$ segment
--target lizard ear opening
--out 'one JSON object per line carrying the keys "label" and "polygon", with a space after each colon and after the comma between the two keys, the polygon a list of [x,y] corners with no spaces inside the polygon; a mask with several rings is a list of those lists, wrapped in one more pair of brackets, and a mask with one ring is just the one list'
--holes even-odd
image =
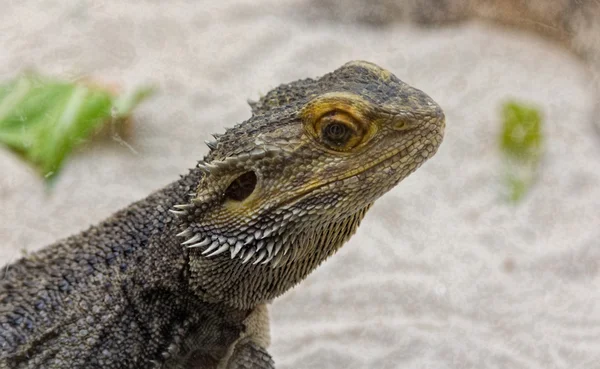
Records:
{"label": "lizard ear opening", "polygon": [[225,191],[225,198],[236,201],[243,201],[253,193],[257,183],[257,176],[252,170],[241,175],[234,179]]}

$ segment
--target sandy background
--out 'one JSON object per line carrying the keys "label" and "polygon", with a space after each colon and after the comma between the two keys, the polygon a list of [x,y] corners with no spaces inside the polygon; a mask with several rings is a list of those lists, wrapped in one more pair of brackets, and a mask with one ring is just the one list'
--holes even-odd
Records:
{"label": "sandy background", "polygon": [[[585,65],[560,47],[535,36],[482,23],[468,23],[432,30],[397,24],[382,28],[306,18],[299,8],[270,0],[197,5],[183,1],[83,2],[40,1],[28,3],[3,1],[0,16],[0,76],[2,80],[27,67],[71,78],[87,74],[126,87],[152,82],[161,92],[137,111],[135,133],[127,146],[110,139],[88,145],[70,159],[52,192],[47,192],[36,174],[10,151],[0,149],[0,264],[85,228],[176,178],[206,153],[205,138],[250,116],[246,101],[283,82],[326,73],[352,59],[366,59],[389,69],[403,80],[427,92],[444,108],[447,118],[447,136],[436,157],[375,205],[356,236],[335,256],[297,288],[272,304],[272,353],[279,368],[600,368],[600,138],[589,123],[594,102]],[[501,165],[496,139],[499,129],[499,103],[510,96],[538,104],[546,114],[546,153],[539,184],[519,207],[508,206],[500,199]]]}

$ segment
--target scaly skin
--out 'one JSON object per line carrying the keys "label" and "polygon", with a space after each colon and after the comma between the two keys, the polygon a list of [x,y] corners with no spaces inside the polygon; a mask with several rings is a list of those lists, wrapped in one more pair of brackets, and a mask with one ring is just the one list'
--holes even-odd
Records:
{"label": "scaly skin", "polygon": [[348,240],[373,202],[412,172],[435,153],[443,138],[444,116],[439,106],[424,93],[407,85],[385,70],[368,62],[352,62],[316,80],[307,79],[280,86],[252,105],[252,117],[218,137],[207,157],[181,179],[122,210],[100,224],[9,265],[0,276],[0,368],[273,368],[273,362],[266,351],[269,341],[266,304],[305,278],[308,274]]}
{"label": "scaly skin", "polygon": [[[253,106],[253,117],[219,138],[205,162],[178,181],[118,213],[99,225],[51,246],[0,271],[0,368],[270,368],[274,365],[265,350],[269,343],[266,303],[302,279],[324,259],[335,252],[353,232],[370,204],[433,153],[441,139],[443,124],[439,108],[419,106],[428,100],[423,94],[389,78],[389,74],[372,65],[347,65],[318,81],[306,80],[279,87]],[[317,0],[320,11],[378,24],[402,19],[428,25],[483,18],[535,31],[560,41],[588,61],[596,87],[600,78],[600,3],[590,0],[377,0],[368,2],[380,12],[364,11],[364,1]],[[318,107],[334,107],[337,103],[378,128],[368,142],[344,153],[327,150],[311,128]],[[222,194],[233,179],[249,169],[258,175],[258,184],[251,195],[242,201],[231,200],[246,194],[241,190],[228,192],[229,200]],[[405,113],[416,123],[424,116],[409,116],[416,111],[426,114],[422,125],[407,131],[394,131],[393,123],[375,119],[386,110]],[[341,95],[308,108],[308,102],[328,92],[349,92],[364,98],[345,100]],[[365,170],[369,158],[377,162],[394,150],[401,150],[394,158]],[[265,149],[239,161],[225,159],[256,150]],[[223,253],[210,257],[201,254],[208,248]],[[187,248],[179,243],[191,239],[197,247]],[[259,230],[262,240],[245,241]],[[342,179],[353,173],[351,168],[362,168],[355,176]]]}

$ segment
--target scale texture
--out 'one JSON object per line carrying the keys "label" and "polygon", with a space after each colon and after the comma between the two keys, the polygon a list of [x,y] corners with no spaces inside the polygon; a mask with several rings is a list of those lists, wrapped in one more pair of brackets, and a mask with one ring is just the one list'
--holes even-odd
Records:
{"label": "scale texture", "polygon": [[[169,182],[208,151],[203,142],[225,125],[247,119],[250,111],[243,98],[256,98],[281,82],[323,74],[354,58],[371,60],[426,91],[443,107],[449,123],[443,145],[436,157],[372,207],[348,245],[294,289],[271,305],[272,342],[270,350],[279,368],[397,368],[592,368],[600,361],[599,254],[600,144],[590,119],[597,118],[594,84],[599,59],[572,57],[563,46],[597,56],[600,31],[572,32],[584,45],[562,38],[562,46],[527,32],[480,22],[449,23],[443,27],[425,28],[402,24],[411,17],[393,9],[407,2],[377,1],[372,9],[361,5],[335,7],[335,2],[282,4],[264,1],[236,1],[204,8],[184,1],[159,4],[154,2],[71,4],[50,1],[4,4],[1,19],[0,75],[5,79],[28,67],[73,78],[90,75],[127,86],[150,81],[159,85],[161,94],[140,109],[134,137],[92,143],[72,157],[55,187],[48,194],[36,174],[9,151],[0,150],[0,216],[0,264],[14,262],[22,255],[90,226]],[[499,102],[514,97],[536,103],[545,114],[546,155],[540,177],[532,193],[516,208],[500,201],[501,171],[497,143]],[[539,26],[534,31],[558,30],[556,22],[529,21]],[[472,19],[474,6],[453,21]],[[558,1],[551,4],[574,5],[595,3]],[[529,20],[528,12],[520,12],[518,19]],[[448,12],[438,12],[440,23]],[[506,5],[512,1],[486,1]]]}

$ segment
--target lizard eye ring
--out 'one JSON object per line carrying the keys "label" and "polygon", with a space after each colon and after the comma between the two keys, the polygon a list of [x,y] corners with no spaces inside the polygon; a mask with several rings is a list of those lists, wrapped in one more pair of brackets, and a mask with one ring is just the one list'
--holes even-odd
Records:
{"label": "lizard eye ring", "polygon": [[329,92],[315,98],[306,104],[301,111],[301,118],[305,125],[305,130],[320,144],[330,151],[341,152],[348,152],[368,142],[378,130],[377,120],[381,118],[376,113],[373,104],[358,95],[347,92]]}

